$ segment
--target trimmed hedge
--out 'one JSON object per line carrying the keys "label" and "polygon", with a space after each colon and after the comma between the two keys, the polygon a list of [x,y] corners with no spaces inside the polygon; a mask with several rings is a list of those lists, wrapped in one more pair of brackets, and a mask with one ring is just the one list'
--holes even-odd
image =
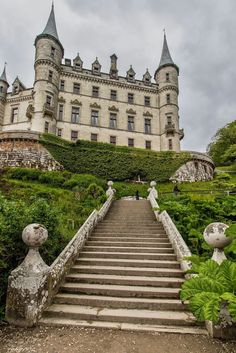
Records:
{"label": "trimmed hedge", "polygon": [[161,152],[148,151],[140,149],[116,146],[110,144],[85,141],[80,140],[75,143],[68,142],[54,136],[44,134],[41,140],[41,142],[58,162],[63,165],[65,169],[73,173],[86,174],[92,174],[107,180],[111,179],[115,181],[131,180],[139,176],[144,180],[167,181],[175,172],[179,167],[191,159],[190,154],[185,152],[176,153],[171,151]]}

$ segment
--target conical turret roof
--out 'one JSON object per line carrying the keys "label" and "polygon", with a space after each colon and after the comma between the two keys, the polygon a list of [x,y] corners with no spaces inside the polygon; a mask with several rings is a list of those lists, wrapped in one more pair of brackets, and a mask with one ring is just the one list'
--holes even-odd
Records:
{"label": "conical turret roof", "polygon": [[0,77],[0,81],[4,81],[5,82],[9,85],[7,80],[6,73],[6,64],[5,64],[2,74]]}
{"label": "conical turret roof", "polygon": [[173,62],[168,46],[165,32],[164,34],[164,36],[163,47],[160,62],[157,71],[161,68],[167,66],[174,66],[177,70],[179,73],[179,69],[177,65]]}
{"label": "conical turret roof", "polygon": [[41,34],[36,37],[35,43],[36,45],[37,40],[41,38],[48,37],[53,38],[60,46],[64,56],[64,49],[59,39],[57,31],[55,16],[54,9],[54,4],[52,4],[52,6],[50,14],[45,28]]}
{"label": "conical turret roof", "polygon": [[42,34],[46,34],[51,36],[58,40],[59,42],[59,39],[57,31],[55,17],[54,10],[54,6],[52,3],[52,6],[49,18],[45,28]]}

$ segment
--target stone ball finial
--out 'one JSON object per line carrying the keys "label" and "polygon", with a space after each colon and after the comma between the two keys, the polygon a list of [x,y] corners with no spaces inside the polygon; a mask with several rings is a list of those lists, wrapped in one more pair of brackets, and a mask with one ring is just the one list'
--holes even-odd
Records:
{"label": "stone ball finial", "polygon": [[156,186],[156,182],[155,181],[151,181],[150,184],[151,187],[155,187]]}
{"label": "stone ball finial", "polygon": [[108,181],[107,185],[110,187],[113,185],[113,181]]}
{"label": "stone ball finial", "polygon": [[35,224],[31,224],[25,227],[22,233],[22,238],[25,244],[29,246],[31,248],[35,248],[39,247],[47,240],[48,236],[48,232],[46,228],[43,225],[34,223]]}
{"label": "stone ball finial", "polygon": [[228,227],[225,223],[216,222],[208,225],[205,229],[203,234],[204,238],[204,239],[207,243],[209,245],[214,248],[222,249],[226,246],[230,244],[232,240],[232,238],[225,235],[225,231]]}

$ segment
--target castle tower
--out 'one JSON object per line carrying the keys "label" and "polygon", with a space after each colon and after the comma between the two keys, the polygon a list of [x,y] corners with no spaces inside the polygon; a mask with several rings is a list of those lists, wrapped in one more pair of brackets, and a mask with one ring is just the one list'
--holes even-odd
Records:
{"label": "castle tower", "polygon": [[164,151],[169,150],[180,151],[180,140],[183,136],[183,131],[179,129],[179,114],[178,97],[179,91],[178,82],[179,68],[173,61],[170,54],[166,38],[166,34],[164,34],[164,39],[162,53],[160,62],[158,68],[155,73],[155,79],[158,85],[159,91],[160,125],[161,143],[160,150]]}
{"label": "castle tower", "polygon": [[2,129],[3,121],[5,113],[5,104],[6,100],[7,92],[9,85],[7,81],[6,74],[6,65],[5,65],[1,76],[0,77],[0,132]]}
{"label": "castle tower", "polygon": [[36,37],[35,42],[36,51],[35,56],[35,62],[34,67],[35,71],[34,94],[34,116],[32,120],[31,130],[35,131],[55,133],[56,127],[57,108],[60,76],[62,59],[64,54],[64,50],[58,36],[54,12],[54,7],[53,4],[48,21],[44,30],[41,34]]}

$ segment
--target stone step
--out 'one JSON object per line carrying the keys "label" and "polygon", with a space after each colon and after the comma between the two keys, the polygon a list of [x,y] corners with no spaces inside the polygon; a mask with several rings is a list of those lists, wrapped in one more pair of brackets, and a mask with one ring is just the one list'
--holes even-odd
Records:
{"label": "stone step", "polygon": [[144,286],[155,287],[176,288],[180,288],[183,283],[184,283],[184,279],[180,278],[166,277],[150,277],[150,278],[143,276],[131,276],[109,275],[100,274],[76,273],[71,273],[66,276],[66,281],[69,282],[97,284],[103,284],[126,285]]}
{"label": "stone step", "polygon": [[61,287],[61,292],[74,293],[80,293],[96,295],[116,296],[125,297],[133,297],[156,298],[166,298],[179,299],[179,294],[180,288],[151,287],[143,286],[116,285],[102,284],[81,283],[71,282],[65,282]]}
{"label": "stone step", "polygon": [[157,325],[144,325],[124,323],[119,323],[104,321],[91,321],[62,318],[52,317],[42,317],[39,322],[40,325],[52,326],[61,327],[69,326],[76,327],[95,328],[102,329],[115,329],[124,331],[139,332],[167,333],[182,334],[209,335],[206,329],[202,327],[187,326]]}
{"label": "stone step", "polygon": [[83,251],[94,252],[117,252],[122,253],[120,252],[129,253],[144,253],[142,252],[148,253],[173,254],[174,252],[173,248],[151,247],[152,248],[145,247],[145,249],[142,247],[131,247],[123,246],[115,247],[111,244],[110,246],[90,246],[86,244],[87,245],[83,247]]}
{"label": "stone step", "polygon": [[121,242],[114,241],[113,239],[109,241],[104,241],[94,240],[92,237],[92,240],[88,240],[86,243],[87,246],[101,246],[106,247],[110,245],[110,246],[114,247],[114,246],[118,248],[123,247],[131,247],[140,248],[138,247],[147,248],[152,247],[153,249],[156,248],[171,248],[172,246],[171,244],[167,242],[163,243],[155,242],[156,243],[146,242],[129,242],[125,240]]}
{"label": "stone step", "polygon": [[[132,228],[129,228],[136,232],[138,230],[141,232],[148,230],[148,231],[151,230],[160,231],[164,231],[164,228],[159,226],[153,225],[145,225],[147,226],[141,225],[139,226],[135,225],[137,226],[132,226]],[[116,229],[127,230],[127,226],[124,224],[116,225],[108,224],[106,225],[102,224],[98,224],[96,228],[94,229],[112,229],[112,230]]]}
{"label": "stone step", "polygon": [[157,236],[151,237],[145,237],[141,238],[140,236],[137,240],[137,237],[133,236],[134,237],[130,237],[122,236],[124,237],[102,236],[103,235],[95,236],[93,235],[88,238],[88,241],[95,242],[107,242],[111,243],[112,242],[116,242],[129,243],[129,242],[133,244],[137,243],[150,244],[154,245],[157,244],[170,244],[170,243],[167,237],[163,237],[159,238]]}
{"label": "stone step", "polygon": [[165,260],[156,260],[124,259],[119,259],[114,256],[114,257],[110,259],[102,258],[90,258],[82,257],[84,258],[79,257],[76,261],[76,264],[81,265],[81,264],[88,265],[109,266],[113,266],[132,267],[137,268],[135,267],[152,268],[160,268],[177,269],[181,268],[178,261],[170,260],[171,261]]}
{"label": "stone step", "polygon": [[148,253],[144,253],[146,252],[141,253],[137,253],[117,252],[102,252],[94,251],[92,252],[83,250],[80,254],[80,258],[88,257],[101,258],[113,258],[115,257],[119,259],[133,259],[154,260],[176,260],[176,255],[174,254],[170,254],[162,253],[164,254]]}
{"label": "stone step", "polygon": [[151,298],[137,298],[115,297],[108,296],[86,295],[80,294],[62,293],[58,293],[55,297],[53,302],[57,304],[68,304],[81,305],[93,307],[120,308],[137,309],[162,310],[187,311],[187,305],[182,303],[179,299],[167,299],[163,298],[159,299]]}
{"label": "stone step", "polygon": [[[158,226],[163,228],[163,225],[155,220],[148,221],[144,220],[143,221],[139,219],[140,220],[133,222],[135,221],[128,221],[123,223],[127,226],[136,226],[143,225],[141,226],[151,225]],[[120,222],[116,221],[110,221],[106,219],[99,224],[104,225],[120,226]]]}
{"label": "stone step", "polygon": [[109,274],[118,275],[133,276],[137,276],[160,277],[178,277],[182,278],[184,276],[184,272],[180,269],[158,268],[133,267],[112,266],[106,265],[108,266],[90,265],[74,265],[71,269],[71,273],[80,273]]}
{"label": "stone step", "polygon": [[131,230],[130,229],[125,231],[117,230],[109,230],[111,229],[104,230],[96,229],[92,234],[95,236],[99,235],[112,236],[121,236],[130,237],[128,236],[134,237],[134,236],[138,238],[139,237],[157,237],[168,239],[168,238],[165,232],[163,231],[157,231],[159,232],[154,231],[142,232],[140,230],[136,232],[134,232]]}
{"label": "stone step", "polygon": [[49,308],[45,310],[44,315],[47,317],[51,317],[55,316],[59,318],[64,318],[84,320],[91,321],[95,320],[104,321],[133,323],[144,324],[167,325],[174,325],[191,326],[196,324],[196,319],[189,312],[179,311],[159,311],[130,309],[114,309],[94,307],[82,306],[77,305],[57,304],[52,304]]}

